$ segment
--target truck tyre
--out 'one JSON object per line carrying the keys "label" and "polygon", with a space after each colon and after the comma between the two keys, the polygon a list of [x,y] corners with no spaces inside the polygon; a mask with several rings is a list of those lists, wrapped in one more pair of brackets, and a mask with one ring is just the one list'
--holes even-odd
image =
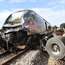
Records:
{"label": "truck tyre", "polygon": [[65,55],[65,37],[59,36],[55,36],[57,37],[54,37],[48,40],[46,44],[46,50],[50,56],[51,56],[57,59],[62,59]]}

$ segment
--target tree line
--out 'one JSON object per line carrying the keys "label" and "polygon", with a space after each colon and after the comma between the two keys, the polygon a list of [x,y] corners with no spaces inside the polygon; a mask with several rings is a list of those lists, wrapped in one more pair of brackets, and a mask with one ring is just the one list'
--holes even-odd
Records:
{"label": "tree line", "polygon": [[[63,24],[60,24],[60,28],[65,28],[65,23],[61,23]],[[59,28],[55,25],[52,27],[55,29]]]}

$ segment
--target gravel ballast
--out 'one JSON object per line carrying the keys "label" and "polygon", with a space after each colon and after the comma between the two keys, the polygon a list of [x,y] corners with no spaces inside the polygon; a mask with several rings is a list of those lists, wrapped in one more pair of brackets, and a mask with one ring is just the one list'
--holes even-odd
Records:
{"label": "gravel ballast", "polygon": [[13,61],[10,65],[65,65],[65,61],[61,60],[59,60],[55,59],[50,56],[45,52],[41,52],[40,50],[31,50],[27,52],[16,60],[17,61]]}

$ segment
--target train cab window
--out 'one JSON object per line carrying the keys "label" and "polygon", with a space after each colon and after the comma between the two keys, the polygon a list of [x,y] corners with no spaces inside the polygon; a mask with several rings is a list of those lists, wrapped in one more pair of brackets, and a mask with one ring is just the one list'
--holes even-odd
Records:
{"label": "train cab window", "polygon": [[28,24],[30,27],[37,28],[37,26],[33,23],[35,22],[33,14],[32,16],[31,14],[28,18]]}
{"label": "train cab window", "polygon": [[30,14],[28,18],[28,24],[30,24],[30,25],[34,24],[34,15],[32,14]]}
{"label": "train cab window", "polygon": [[47,30],[51,30],[51,26],[50,23],[46,22],[46,23],[47,28],[46,26]]}
{"label": "train cab window", "polygon": [[34,24],[38,26],[39,27],[43,27],[44,29],[44,21],[42,17],[40,15],[36,14],[35,16],[35,20]]}

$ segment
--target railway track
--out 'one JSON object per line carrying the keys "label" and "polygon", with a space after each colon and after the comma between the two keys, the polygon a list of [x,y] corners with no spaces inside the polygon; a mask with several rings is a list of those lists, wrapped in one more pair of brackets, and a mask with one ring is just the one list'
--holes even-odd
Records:
{"label": "railway track", "polygon": [[11,54],[9,52],[5,52],[0,54],[0,58],[9,54]]}
{"label": "railway track", "polygon": [[24,53],[28,51],[28,49],[24,49],[26,50],[22,50],[17,53],[17,54],[5,52],[2,54],[0,54],[0,65],[9,65],[14,61],[24,54]]}
{"label": "railway track", "polygon": [[4,49],[0,47],[0,55],[6,51]]}

